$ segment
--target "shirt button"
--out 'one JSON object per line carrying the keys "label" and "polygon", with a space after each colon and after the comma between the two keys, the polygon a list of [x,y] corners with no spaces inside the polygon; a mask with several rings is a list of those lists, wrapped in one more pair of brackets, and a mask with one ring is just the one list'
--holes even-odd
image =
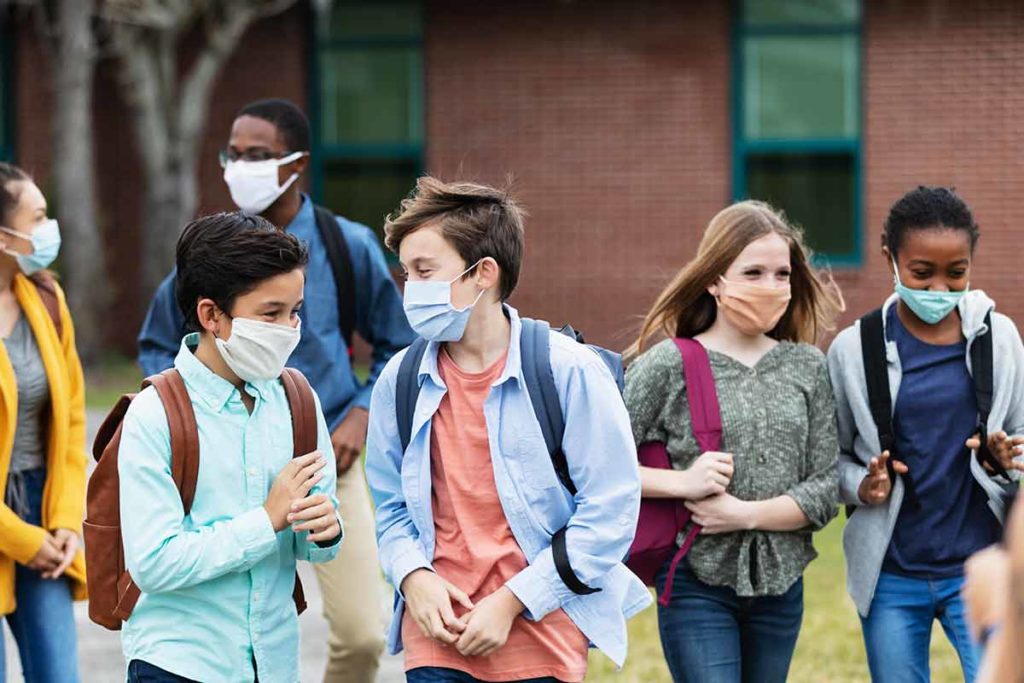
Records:
{"label": "shirt button", "polygon": [[260,595],[258,592],[254,594],[253,598],[254,602],[258,602],[260,599]]}
{"label": "shirt button", "polygon": [[254,468],[250,468],[248,471],[249,475],[254,477],[257,476],[257,470]]}

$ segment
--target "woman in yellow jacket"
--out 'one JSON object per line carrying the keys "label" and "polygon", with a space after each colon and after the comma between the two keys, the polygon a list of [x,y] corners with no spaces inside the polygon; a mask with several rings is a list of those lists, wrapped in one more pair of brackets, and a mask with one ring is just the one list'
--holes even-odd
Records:
{"label": "woman in yellow jacket", "polygon": [[[4,615],[16,640],[26,682],[65,683],[78,681],[77,652],[72,599],[85,599],[85,570],[79,537],[83,515],[86,464],[83,375],[75,348],[72,322],[61,290],[45,270],[56,256],[61,241],[56,221],[48,220],[45,198],[30,177],[17,167],[0,163],[0,410],[0,615]],[[0,636],[0,681],[4,681],[4,646]]]}

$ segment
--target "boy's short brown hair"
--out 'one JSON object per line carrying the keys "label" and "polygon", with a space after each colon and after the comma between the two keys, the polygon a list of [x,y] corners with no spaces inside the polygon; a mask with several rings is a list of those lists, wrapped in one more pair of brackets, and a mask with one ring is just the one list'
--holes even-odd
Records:
{"label": "boy's short brown hair", "polygon": [[406,236],[429,223],[437,223],[442,235],[457,251],[469,267],[483,258],[490,257],[496,261],[501,270],[500,297],[501,301],[507,300],[517,285],[522,264],[524,248],[524,210],[504,191],[476,183],[464,182],[446,183],[434,177],[424,176],[417,181],[416,189],[401,203],[398,213],[387,216],[384,229],[386,246],[397,255],[402,241]]}

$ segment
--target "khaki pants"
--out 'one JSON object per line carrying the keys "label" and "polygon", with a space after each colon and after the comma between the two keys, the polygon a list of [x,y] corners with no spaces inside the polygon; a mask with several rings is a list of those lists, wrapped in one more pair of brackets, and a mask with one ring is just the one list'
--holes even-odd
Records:
{"label": "khaki pants", "polygon": [[383,584],[376,545],[372,507],[360,458],[338,479],[337,492],[339,511],[344,522],[345,536],[338,556],[329,563],[315,565],[323,600],[323,612],[329,626],[328,661],[324,679],[326,683],[372,683],[375,679],[385,642],[384,636],[386,627],[382,599]]}

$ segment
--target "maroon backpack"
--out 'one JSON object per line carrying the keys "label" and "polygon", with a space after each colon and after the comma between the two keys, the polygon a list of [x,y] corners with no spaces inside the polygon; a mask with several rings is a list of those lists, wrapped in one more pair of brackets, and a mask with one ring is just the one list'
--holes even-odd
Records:
{"label": "maroon backpack", "polygon": [[[671,562],[659,604],[668,606],[677,567],[692,545],[702,527],[691,522],[691,514],[680,499],[644,498],[641,502],[637,530],[626,564],[646,585],[653,586],[658,572],[671,557]],[[676,338],[675,343],[681,353],[693,432],[702,452],[718,450],[721,442],[722,426],[714,380],[706,350],[700,343],[692,339]],[[639,465],[659,469],[670,469],[672,464],[664,442],[647,442],[638,448]],[[690,524],[682,544],[677,551],[676,543],[677,535]]]}

